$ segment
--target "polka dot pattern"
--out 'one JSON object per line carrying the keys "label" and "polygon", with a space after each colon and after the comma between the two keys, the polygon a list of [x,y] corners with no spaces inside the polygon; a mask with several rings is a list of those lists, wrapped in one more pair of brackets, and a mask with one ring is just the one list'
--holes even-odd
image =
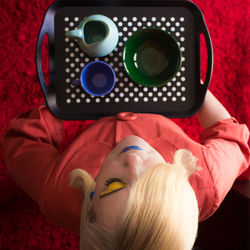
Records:
{"label": "polka dot pattern", "polygon": [[[94,58],[90,57],[81,50],[76,41],[65,36],[65,60],[65,72],[66,76],[65,81],[65,92],[67,97],[64,102],[67,104],[103,104],[118,103],[122,104],[133,103],[157,103],[155,102],[164,103],[168,102],[177,103],[185,103],[187,99],[186,87],[187,81],[186,72],[185,49],[184,44],[186,40],[186,35],[185,18],[181,16],[177,17],[144,17],[146,16],[138,17],[112,16],[111,18],[117,26],[119,31],[119,41],[114,51],[108,55],[102,58]],[[140,29],[148,28],[151,27],[160,28],[174,36],[180,47],[182,54],[182,64],[181,68],[175,77],[163,87],[153,88],[148,88],[137,84],[127,75],[122,62],[123,49],[126,42],[133,33]],[[77,87],[72,84],[72,80],[79,80],[81,71],[89,62],[99,60],[106,62],[114,69],[116,76],[116,85],[112,92],[102,97],[94,97],[85,92],[81,87]],[[78,17],[67,17],[64,18],[65,32],[76,28],[83,18]]]}

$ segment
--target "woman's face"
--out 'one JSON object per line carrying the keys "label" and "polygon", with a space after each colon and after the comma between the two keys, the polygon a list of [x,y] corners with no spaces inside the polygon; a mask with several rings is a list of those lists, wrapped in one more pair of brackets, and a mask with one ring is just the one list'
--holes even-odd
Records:
{"label": "woman's face", "polygon": [[[121,140],[107,157],[106,157],[96,178],[96,186],[95,193],[93,197],[93,205],[96,215],[96,221],[107,229],[111,231],[117,227],[124,212],[127,205],[127,202],[131,185],[145,172],[151,167],[159,163],[165,163],[165,161],[161,155],[146,142],[142,138],[135,136],[127,136]],[[109,183],[117,181],[118,185],[118,189]],[[101,197],[104,190],[106,190],[105,196]],[[110,189],[106,189],[108,185]],[[121,186],[119,186],[121,182]]]}

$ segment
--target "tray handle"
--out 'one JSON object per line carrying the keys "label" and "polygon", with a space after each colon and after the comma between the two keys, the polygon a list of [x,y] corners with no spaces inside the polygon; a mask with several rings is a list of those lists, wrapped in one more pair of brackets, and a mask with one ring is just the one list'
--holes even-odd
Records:
{"label": "tray handle", "polygon": [[[46,103],[51,102],[49,103],[54,102],[55,88],[55,82],[54,73],[55,67],[53,57],[54,59],[54,47],[53,43],[54,39],[54,29],[53,31],[54,24],[53,26],[54,21],[52,16],[47,14],[44,20],[38,36],[36,47],[36,65],[37,73],[39,80],[44,96]],[[47,33],[48,36],[49,46],[48,45],[49,51],[49,85],[46,85],[45,80],[43,73],[41,57],[42,48],[44,37]]]}
{"label": "tray handle", "polygon": [[[203,103],[205,96],[211,80],[212,76],[214,59],[213,56],[213,50],[211,38],[207,27],[203,18],[202,17],[203,22],[201,22],[199,35],[199,44],[200,42],[200,35],[203,34],[205,39],[207,51],[207,66],[205,79],[203,84],[201,84],[201,88],[200,90],[202,102]],[[200,43],[199,45],[199,50],[200,48]],[[199,59],[200,61],[200,58]]]}

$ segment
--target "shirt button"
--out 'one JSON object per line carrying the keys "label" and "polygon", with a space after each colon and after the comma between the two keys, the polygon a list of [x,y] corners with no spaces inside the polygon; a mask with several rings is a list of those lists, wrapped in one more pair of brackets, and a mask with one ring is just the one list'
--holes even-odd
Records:
{"label": "shirt button", "polygon": [[122,121],[132,121],[137,119],[137,115],[133,113],[129,112],[121,112],[123,113],[119,113],[117,116],[117,120],[118,119]]}

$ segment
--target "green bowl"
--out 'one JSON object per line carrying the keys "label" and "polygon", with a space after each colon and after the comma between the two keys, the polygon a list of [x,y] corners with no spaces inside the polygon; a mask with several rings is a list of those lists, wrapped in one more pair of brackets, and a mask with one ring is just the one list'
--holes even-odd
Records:
{"label": "green bowl", "polygon": [[160,29],[154,28],[146,28],[148,29],[143,29],[136,32],[129,38],[125,45],[123,53],[123,60],[124,66],[128,74],[132,80],[141,85],[149,87],[157,87],[165,85],[168,82],[176,75],[180,68],[181,64],[181,54],[180,49],[176,41],[173,36],[166,32]]}

